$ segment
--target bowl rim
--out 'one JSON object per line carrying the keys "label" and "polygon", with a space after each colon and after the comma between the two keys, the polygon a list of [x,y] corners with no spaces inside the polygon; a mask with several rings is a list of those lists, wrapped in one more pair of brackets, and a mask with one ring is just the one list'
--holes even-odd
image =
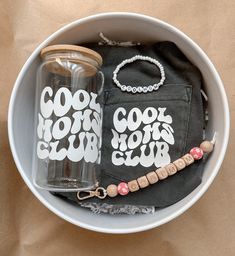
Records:
{"label": "bowl rim", "polygon": [[[8,114],[8,134],[10,146],[15,163],[24,181],[32,192],[41,202],[41,203],[58,216],[67,221],[73,224],[86,229],[98,232],[117,234],[136,233],[154,228],[164,224],[174,219],[183,213],[193,205],[207,190],[217,174],[224,158],[228,143],[230,123],[229,108],[227,98],[223,84],[217,71],[207,55],[197,44],[184,33],[177,28],[163,21],[156,18],[138,13],[126,12],[106,12],[88,16],[74,21],[62,27],[45,39],[31,54],[23,66],[14,84],[9,103]],[[87,224],[69,217],[50,204],[37,190],[25,173],[18,157],[16,150],[13,133],[13,115],[16,96],[22,79],[26,71],[35,58],[37,57],[43,47],[47,46],[52,40],[66,31],[74,27],[97,19],[112,18],[112,17],[129,18],[137,18],[158,23],[162,27],[175,33],[188,43],[192,45],[210,69],[219,85],[218,89],[221,95],[225,111],[224,138],[220,152],[220,157],[218,158],[213,172],[194,197],[176,211],[162,219],[143,226],[122,229],[117,229],[97,227],[89,224]]]}

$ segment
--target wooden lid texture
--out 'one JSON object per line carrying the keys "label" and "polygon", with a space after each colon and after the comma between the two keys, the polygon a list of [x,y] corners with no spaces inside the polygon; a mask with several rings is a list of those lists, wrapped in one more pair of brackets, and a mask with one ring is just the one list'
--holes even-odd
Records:
{"label": "wooden lid texture", "polygon": [[[54,45],[48,46],[42,49],[40,54],[42,58],[45,58],[47,55],[55,53],[63,53],[76,52],[81,54],[85,57],[89,58],[96,62],[100,67],[102,64],[102,57],[96,52],[88,48],[80,46],[72,45],[63,44],[59,45]],[[65,76],[70,76],[73,74],[72,67],[67,66],[63,65],[61,61],[61,60],[64,59],[59,57],[54,60],[48,60],[46,63],[47,70],[53,73],[58,74]],[[88,62],[84,61],[83,59],[75,58],[73,57],[71,61],[74,63],[80,63],[85,67],[82,72],[83,73],[79,73],[79,75],[87,76],[91,76],[95,75],[96,71],[97,71],[95,67]]]}
{"label": "wooden lid texture", "polygon": [[60,45],[54,45],[48,46],[42,49],[41,52],[41,57],[43,58],[48,54],[59,52],[68,52],[72,51],[81,53],[91,58],[96,61],[101,67],[102,63],[102,58],[100,54],[95,51],[85,47],[74,45],[62,44],[58,44]]}

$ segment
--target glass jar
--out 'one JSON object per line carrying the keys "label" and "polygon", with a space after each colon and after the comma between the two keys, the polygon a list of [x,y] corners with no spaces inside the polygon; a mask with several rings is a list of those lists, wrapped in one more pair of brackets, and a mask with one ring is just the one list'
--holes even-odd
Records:
{"label": "glass jar", "polygon": [[102,135],[102,107],[103,75],[100,69],[102,62],[102,57],[96,52],[88,48],[72,45],[53,45],[42,49],[41,53],[42,63],[38,69],[35,100],[35,137],[33,167],[33,177],[34,183],[37,187],[52,191],[77,191],[88,190],[96,188],[99,184]]}

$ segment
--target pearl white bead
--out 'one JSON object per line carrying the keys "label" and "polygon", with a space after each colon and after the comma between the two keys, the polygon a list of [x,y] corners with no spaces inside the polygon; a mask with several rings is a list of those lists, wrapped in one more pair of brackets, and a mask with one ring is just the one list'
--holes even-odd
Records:
{"label": "pearl white bead", "polygon": [[148,87],[144,86],[146,87],[143,87],[143,92],[146,93],[148,92]]}
{"label": "pearl white bead", "polygon": [[131,86],[127,86],[127,90],[129,93],[132,89],[131,88]]}

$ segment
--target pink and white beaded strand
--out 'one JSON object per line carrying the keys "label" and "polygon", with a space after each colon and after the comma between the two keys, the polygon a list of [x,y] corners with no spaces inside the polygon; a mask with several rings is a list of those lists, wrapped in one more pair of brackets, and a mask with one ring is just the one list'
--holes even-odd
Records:
{"label": "pink and white beaded strand", "polygon": [[[122,182],[118,184],[110,184],[106,189],[102,187],[98,187],[95,191],[80,191],[77,193],[77,197],[80,201],[94,196],[103,199],[107,196],[111,197],[115,197],[119,195],[124,196],[131,192],[135,192],[140,189],[144,189],[150,185],[154,184],[161,180],[165,179],[169,176],[171,176],[182,170],[186,167],[194,163],[194,162],[203,158],[204,154],[208,154],[212,152],[214,147],[215,139],[215,134],[212,141],[203,141],[199,147],[193,147],[190,152],[186,154],[172,163],[170,163],[165,166],[152,171],[134,180],[127,182]],[[87,193],[87,196],[82,196],[82,193]]]}
{"label": "pink and white beaded strand", "polygon": [[[161,63],[157,60],[153,58],[146,56],[137,55],[129,59],[126,59],[119,64],[116,68],[113,73],[113,80],[117,87],[121,89],[123,91],[134,93],[146,93],[158,90],[161,85],[163,85],[163,84],[165,80],[165,72],[163,67]],[[138,60],[147,61],[151,63],[156,65],[160,70],[161,78],[159,82],[155,84],[146,86],[134,86],[121,84],[117,78],[118,73],[120,70],[122,68],[127,64],[137,61]]]}

